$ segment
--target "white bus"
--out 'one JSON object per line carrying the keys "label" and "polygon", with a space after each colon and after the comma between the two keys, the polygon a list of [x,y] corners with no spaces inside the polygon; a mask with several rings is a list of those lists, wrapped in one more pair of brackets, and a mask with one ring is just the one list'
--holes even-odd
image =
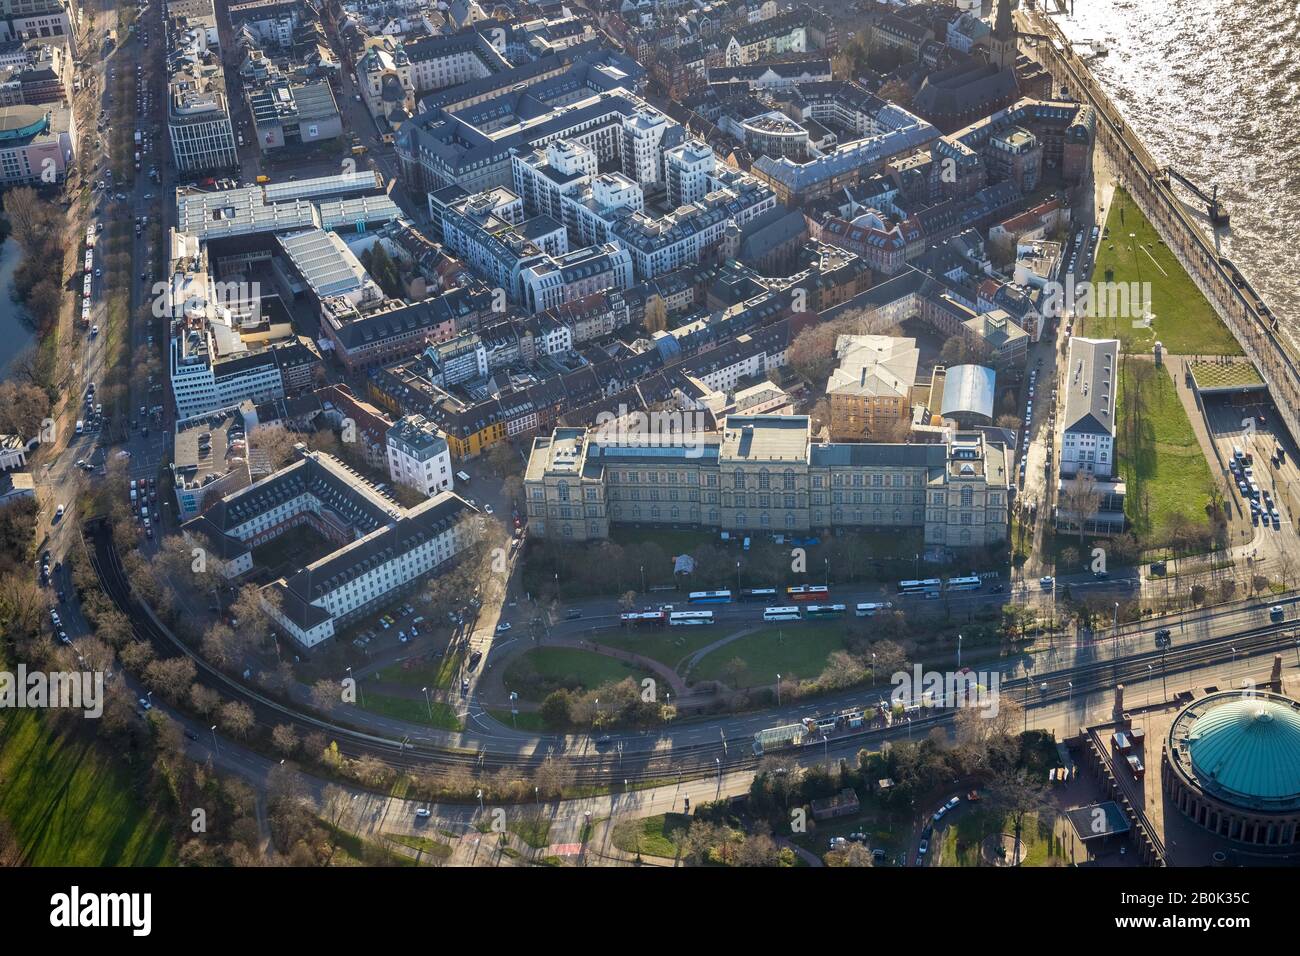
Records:
{"label": "white bus", "polygon": [[899,582],[898,591],[903,594],[913,594],[936,593],[940,591],[942,583],[940,579],[926,579],[922,580],[906,580]]}
{"label": "white bus", "polygon": [[891,602],[879,602],[877,603],[861,603],[856,606],[856,616],[861,617],[867,617],[874,616],[878,611],[892,608]]}
{"label": "white bus", "polygon": [[681,612],[670,612],[668,622],[670,626],[710,625],[715,623],[713,611],[683,611]]}
{"label": "white bus", "polygon": [[949,578],[947,582],[946,589],[950,591],[962,591],[979,590],[982,586],[982,580],[976,576],[969,577]]}
{"label": "white bus", "polygon": [[769,607],[765,609],[763,617],[764,621],[772,622],[783,621],[796,621],[801,620],[801,615],[800,608],[796,606],[787,606],[783,607]]}

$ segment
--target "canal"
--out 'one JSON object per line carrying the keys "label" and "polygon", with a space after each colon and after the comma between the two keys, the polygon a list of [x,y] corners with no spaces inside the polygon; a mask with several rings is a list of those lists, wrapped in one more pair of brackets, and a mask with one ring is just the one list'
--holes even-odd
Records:
{"label": "canal", "polygon": [[14,358],[35,342],[35,334],[28,322],[24,307],[13,299],[13,277],[22,257],[21,248],[15,240],[9,238],[0,243],[0,379],[4,378]]}

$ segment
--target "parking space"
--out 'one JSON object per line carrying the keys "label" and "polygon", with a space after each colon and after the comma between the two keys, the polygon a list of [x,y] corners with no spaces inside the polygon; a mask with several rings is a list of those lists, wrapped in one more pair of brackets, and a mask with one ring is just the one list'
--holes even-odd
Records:
{"label": "parking space", "polygon": [[1221,470],[1229,486],[1236,491],[1232,507],[1257,529],[1281,531],[1294,520],[1293,489],[1300,476],[1286,435],[1278,436],[1272,430],[1273,408],[1265,402],[1247,404],[1209,397],[1204,403],[1218,461],[1211,464]]}

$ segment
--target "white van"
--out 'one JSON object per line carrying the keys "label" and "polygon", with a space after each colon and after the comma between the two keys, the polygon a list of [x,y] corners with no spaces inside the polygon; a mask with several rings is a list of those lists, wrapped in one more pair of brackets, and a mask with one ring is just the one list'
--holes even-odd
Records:
{"label": "white van", "polygon": [[456,476],[457,480],[463,483],[468,483],[471,481],[471,477],[467,473],[463,471],[457,471]]}
{"label": "white van", "polygon": [[79,435],[83,434],[84,430],[84,422],[81,420],[77,420],[75,426],[75,433]]}

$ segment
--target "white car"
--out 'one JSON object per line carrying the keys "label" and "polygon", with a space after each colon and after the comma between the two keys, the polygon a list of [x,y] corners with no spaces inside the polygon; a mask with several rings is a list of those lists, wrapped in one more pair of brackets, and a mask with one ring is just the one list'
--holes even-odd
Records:
{"label": "white car", "polygon": [[496,625],[496,633],[500,634],[505,633],[512,629],[512,625],[508,622],[504,622]]}
{"label": "white car", "polygon": [[420,807],[415,812],[416,818],[426,819],[431,816],[431,812],[428,808]]}
{"label": "white car", "polygon": [[486,514],[490,515],[494,514],[493,508],[490,503],[484,505],[484,510]]}

